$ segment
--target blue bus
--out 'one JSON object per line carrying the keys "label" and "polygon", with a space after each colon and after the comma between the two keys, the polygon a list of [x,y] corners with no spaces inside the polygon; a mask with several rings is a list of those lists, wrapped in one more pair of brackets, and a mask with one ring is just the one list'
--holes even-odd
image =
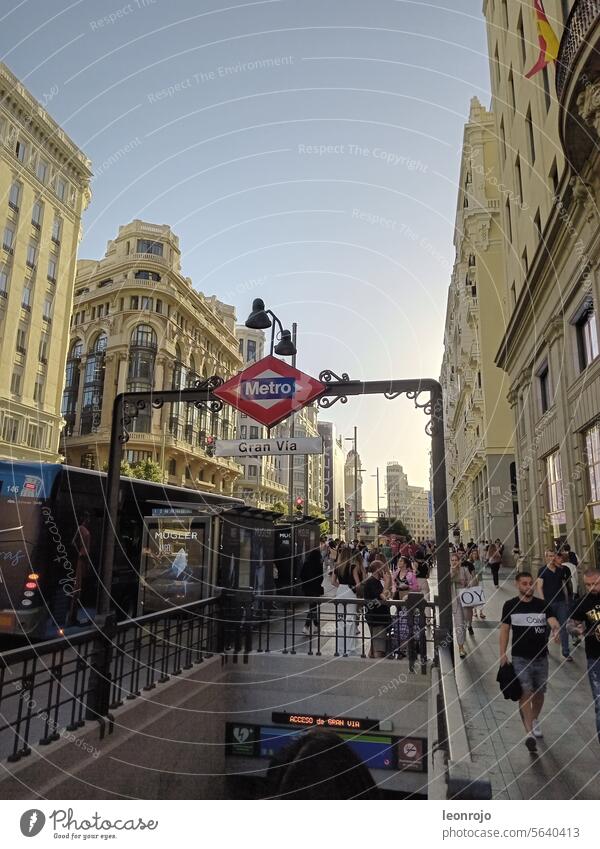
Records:
{"label": "blue bus", "polygon": [[[55,464],[0,460],[0,633],[35,640],[54,638],[89,624],[95,617],[105,524],[108,519],[106,505],[106,473]],[[203,598],[217,582],[220,531],[215,528],[215,518],[222,512],[244,508],[242,500],[122,476],[113,575],[110,591],[113,607],[119,619]]]}

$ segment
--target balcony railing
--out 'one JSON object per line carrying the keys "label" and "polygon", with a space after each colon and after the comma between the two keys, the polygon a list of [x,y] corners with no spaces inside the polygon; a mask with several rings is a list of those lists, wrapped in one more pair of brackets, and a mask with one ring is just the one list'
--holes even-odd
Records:
{"label": "balcony railing", "polygon": [[587,37],[593,25],[598,19],[600,15],[600,0],[577,0],[565,25],[556,65],[556,87],[558,99],[562,99],[574,62],[580,50],[587,42]]}

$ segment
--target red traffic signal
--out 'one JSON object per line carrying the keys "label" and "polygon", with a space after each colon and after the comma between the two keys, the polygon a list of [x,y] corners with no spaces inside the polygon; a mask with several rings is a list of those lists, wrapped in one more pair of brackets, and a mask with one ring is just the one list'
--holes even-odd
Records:
{"label": "red traffic signal", "polygon": [[302,510],[304,506],[304,499],[300,496],[298,496],[295,501],[296,509],[298,510]]}
{"label": "red traffic signal", "polygon": [[206,452],[209,456],[213,456],[215,452],[216,446],[216,440],[214,436],[207,436],[205,442],[205,448]]}

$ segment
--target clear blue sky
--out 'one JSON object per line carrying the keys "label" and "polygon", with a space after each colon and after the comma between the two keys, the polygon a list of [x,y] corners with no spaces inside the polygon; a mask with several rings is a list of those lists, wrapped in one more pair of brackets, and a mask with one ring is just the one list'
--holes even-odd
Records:
{"label": "clear blue sky", "polygon": [[[137,217],[171,225],[180,238],[185,272],[199,289],[234,304],[243,321],[254,297],[262,297],[287,324],[299,323],[299,367],[314,374],[326,367],[358,379],[439,375],[446,296],[453,255],[452,243],[460,144],[471,97],[476,93],[487,106],[489,78],[481,0],[444,0],[438,3],[379,0],[274,0],[248,3],[182,0],[54,0],[15,0],[13,8],[0,7],[0,56],[91,158],[94,166],[93,201],[85,217],[80,257],[99,258],[119,226]],[[390,459],[401,460],[412,484],[428,484],[428,445],[423,418],[407,401],[356,400],[330,414],[347,435],[359,425],[359,449],[369,474]],[[370,480],[366,506],[375,508],[374,481]]]}

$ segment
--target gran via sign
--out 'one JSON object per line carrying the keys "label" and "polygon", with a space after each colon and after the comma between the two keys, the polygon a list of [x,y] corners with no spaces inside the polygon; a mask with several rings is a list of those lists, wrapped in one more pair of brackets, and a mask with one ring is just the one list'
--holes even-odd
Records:
{"label": "gran via sign", "polygon": [[271,438],[260,440],[217,440],[215,454],[222,457],[239,457],[263,455],[290,455],[321,454],[323,450],[322,437],[311,438],[297,437],[293,438]]}

